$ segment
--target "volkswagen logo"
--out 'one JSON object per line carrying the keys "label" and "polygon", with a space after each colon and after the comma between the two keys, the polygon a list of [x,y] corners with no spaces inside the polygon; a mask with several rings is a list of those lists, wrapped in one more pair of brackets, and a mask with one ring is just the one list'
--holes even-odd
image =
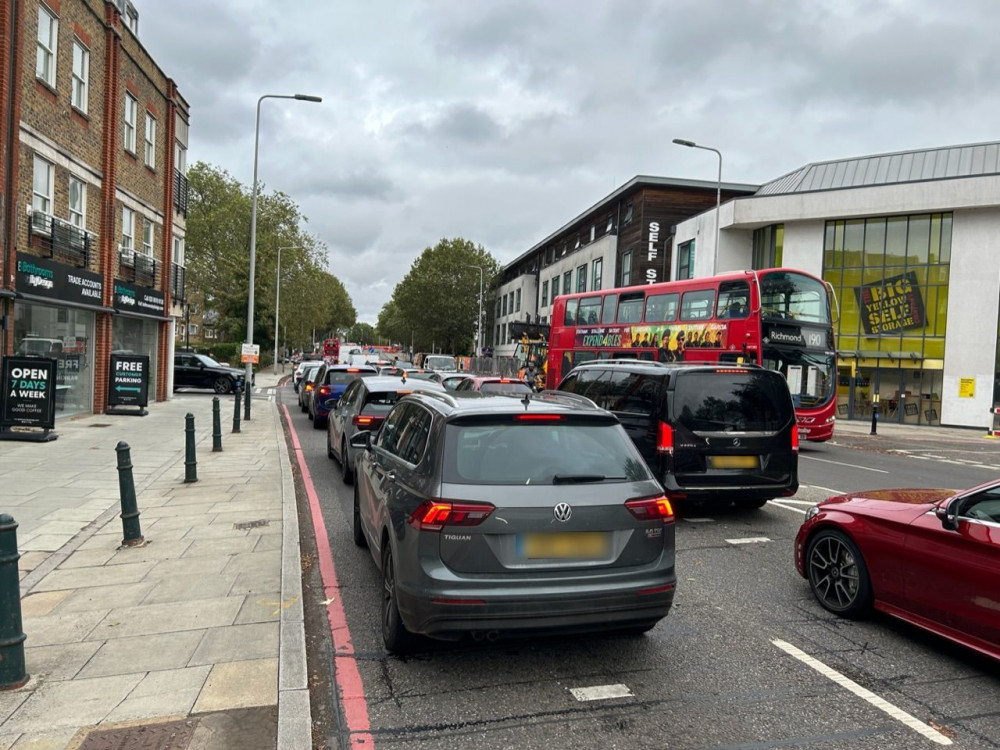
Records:
{"label": "volkswagen logo", "polygon": [[732,441],[732,445],[735,447],[739,447],[741,444],[741,442],[739,438],[734,438]]}
{"label": "volkswagen logo", "polygon": [[553,515],[556,520],[562,522],[566,522],[572,517],[572,508],[567,502],[560,502],[553,507]]}

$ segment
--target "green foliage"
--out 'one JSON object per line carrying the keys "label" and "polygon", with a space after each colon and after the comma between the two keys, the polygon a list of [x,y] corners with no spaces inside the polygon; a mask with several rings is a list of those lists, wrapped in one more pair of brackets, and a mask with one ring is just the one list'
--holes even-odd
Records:
{"label": "green foliage", "polygon": [[460,238],[440,240],[436,246],[426,248],[414,262],[406,276],[396,286],[391,299],[380,312],[377,328],[379,335],[406,345],[412,341],[417,351],[430,350],[432,346],[439,350],[455,354],[470,354],[475,346],[476,321],[480,308],[480,272],[475,266],[483,269],[483,300],[500,271],[500,264],[481,246]]}
{"label": "green foliage", "polygon": [[370,324],[362,322],[357,322],[347,330],[345,337],[347,341],[370,344],[377,343],[375,328]]}

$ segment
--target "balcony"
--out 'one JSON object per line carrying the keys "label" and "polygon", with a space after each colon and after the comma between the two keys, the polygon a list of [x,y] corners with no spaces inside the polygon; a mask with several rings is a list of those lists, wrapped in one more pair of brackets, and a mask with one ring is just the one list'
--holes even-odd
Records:
{"label": "balcony", "polygon": [[118,254],[118,270],[116,275],[119,279],[132,282],[148,288],[158,288],[159,276],[159,265],[153,257],[119,245]]}
{"label": "balcony", "polygon": [[188,179],[180,172],[174,169],[174,179],[173,204],[176,211],[186,217],[188,212]]}
{"label": "balcony", "polygon": [[170,282],[170,286],[171,298],[175,304],[183,305],[186,300],[186,286],[185,282],[186,270],[184,266],[172,263]]}
{"label": "balcony", "polygon": [[93,237],[86,231],[78,228],[62,220],[38,211],[31,211],[28,224],[30,247],[40,249],[43,255],[61,263],[79,268],[90,268],[91,253],[93,244]]}

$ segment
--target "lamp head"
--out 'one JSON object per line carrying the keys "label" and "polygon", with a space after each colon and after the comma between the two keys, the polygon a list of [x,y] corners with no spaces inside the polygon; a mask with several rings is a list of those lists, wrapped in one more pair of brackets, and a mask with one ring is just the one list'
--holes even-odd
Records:
{"label": "lamp head", "polygon": [[322,98],[318,96],[302,94],[295,94],[294,97],[296,100],[300,100],[314,102],[322,102]]}
{"label": "lamp head", "polygon": [[694,147],[698,144],[692,141],[678,138],[676,138],[671,141],[675,144],[684,146],[689,147]]}

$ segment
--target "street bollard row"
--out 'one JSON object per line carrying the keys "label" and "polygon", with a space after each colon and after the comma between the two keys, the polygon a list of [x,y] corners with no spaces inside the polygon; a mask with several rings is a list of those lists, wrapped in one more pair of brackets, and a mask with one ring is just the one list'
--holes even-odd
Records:
{"label": "street bollard row", "polygon": [[198,481],[197,472],[196,446],[195,439],[195,418],[193,414],[187,413],[185,420],[186,424],[185,429],[185,476],[184,483],[193,483]]}
{"label": "street bollard row", "polygon": [[22,631],[22,620],[18,563],[20,556],[17,545],[16,532],[18,525],[9,514],[0,514],[0,690],[11,690],[23,686],[28,680],[25,666],[24,643],[26,636]]}
{"label": "street bollard row", "polygon": [[121,440],[116,447],[120,494],[121,514],[123,529],[123,537],[122,546],[128,547],[145,545],[145,541],[142,535],[139,520],[139,514],[133,478],[129,444]]}
{"label": "street bollard row", "polygon": [[213,398],[213,452],[223,452],[221,426],[220,401],[217,396]]}
{"label": "street bollard row", "polygon": [[235,390],[234,409],[232,431],[234,433],[240,433],[240,411],[241,389],[242,388],[238,387]]}

